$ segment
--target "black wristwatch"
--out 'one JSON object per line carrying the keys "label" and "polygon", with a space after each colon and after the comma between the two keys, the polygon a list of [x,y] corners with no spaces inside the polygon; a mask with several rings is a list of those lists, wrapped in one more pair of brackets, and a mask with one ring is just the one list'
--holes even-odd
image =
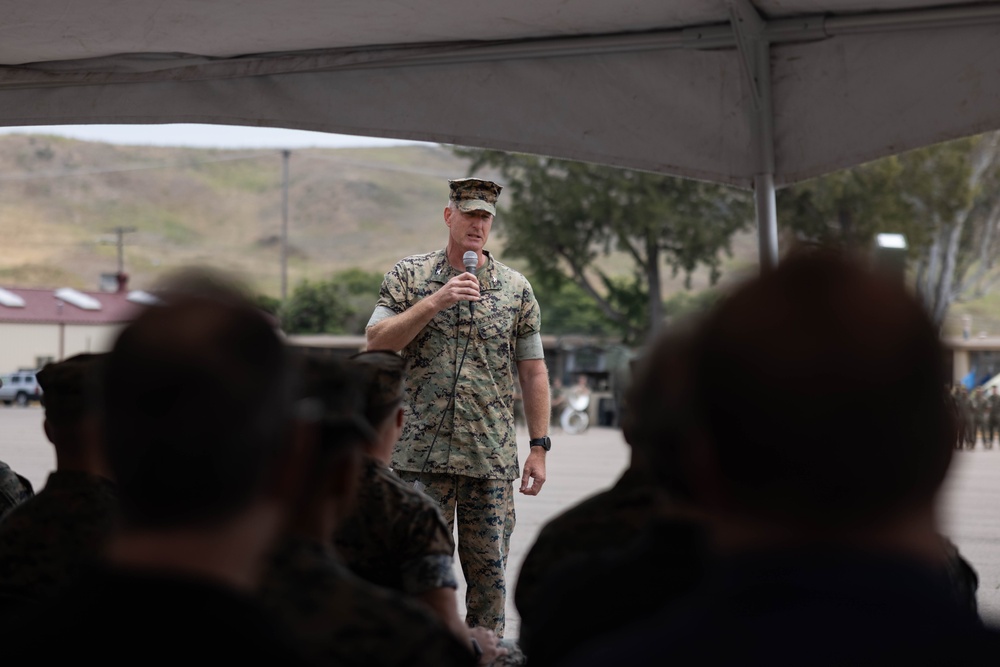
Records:
{"label": "black wristwatch", "polygon": [[550,451],[551,447],[551,441],[548,435],[543,437],[531,439],[528,444],[532,447],[542,447],[546,451]]}

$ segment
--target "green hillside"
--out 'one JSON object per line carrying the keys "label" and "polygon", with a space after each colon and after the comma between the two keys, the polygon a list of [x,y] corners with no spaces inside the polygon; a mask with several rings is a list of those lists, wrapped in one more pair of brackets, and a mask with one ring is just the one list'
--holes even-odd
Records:
{"label": "green hillside", "polygon": [[[125,237],[125,267],[134,288],[149,287],[162,272],[185,265],[204,264],[239,273],[261,292],[273,295],[280,293],[281,157],[280,150],[222,150],[128,146],[81,141],[46,135],[0,135],[0,223],[5,240],[0,258],[0,285],[16,287],[70,286],[96,290],[100,274],[117,270],[114,227],[136,228]],[[401,256],[441,247],[447,238],[441,212],[447,201],[447,178],[466,176],[468,163],[443,146],[400,146],[386,148],[304,149],[291,152],[289,184],[289,285],[351,267],[382,272]],[[754,264],[756,242],[750,236],[736,240],[733,268]],[[604,264],[613,274],[630,270],[628,258],[611,256]],[[489,246],[503,257],[502,211]],[[682,287],[680,276],[666,285],[667,294]],[[707,286],[705,275],[695,275],[694,288]],[[503,258],[517,269],[531,271],[516,260]]]}
{"label": "green hillside", "polygon": [[[0,286],[98,288],[100,274],[117,270],[114,227],[129,227],[137,230],[125,236],[125,267],[134,288],[150,287],[164,271],[192,264],[207,265],[239,273],[259,291],[276,297],[280,293],[281,157],[280,150],[226,150],[125,146],[39,135],[0,135],[0,227],[4,238],[0,251]],[[402,146],[385,148],[295,149],[290,159],[289,289],[305,278],[320,279],[349,267],[382,272],[401,256],[441,247],[447,238],[441,212],[447,200],[446,178],[466,176],[468,164],[445,146]],[[1000,332],[1000,297],[992,294],[973,302],[956,304],[945,330],[959,332],[961,314],[971,314],[973,331]],[[734,255],[724,266],[723,282],[732,282],[755,272],[757,245],[753,231],[734,238]],[[530,273],[530,268],[503,255],[503,219],[501,210],[489,247],[512,266]],[[629,258],[611,255],[603,264],[612,274],[630,271]],[[683,288],[683,277],[666,278],[665,297]],[[695,291],[708,287],[707,273],[699,272],[692,281]]]}
{"label": "green hillside", "polygon": [[[134,287],[149,286],[161,272],[184,265],[207,264],[241,274],[264,293],[280,292],[281,156],[278,150],[219,150],[124,146],[79,141],[43,135],[0,136],[0,224],[5,240],[0,258],[0,284],[14,287],[66,285],[95,290],[101,273],[116,271],[115,227],[132,227],[136,231],[125,236],[125,266]],[[289,195],[289,285],[351,266],[382,271],[400,256],[442,245],[446,237],[441,212],[447,200],[446,178],[465,176],[467,164],[442,147],[402,146],[365,149],[306,149],[293,151],[290,162]]]}

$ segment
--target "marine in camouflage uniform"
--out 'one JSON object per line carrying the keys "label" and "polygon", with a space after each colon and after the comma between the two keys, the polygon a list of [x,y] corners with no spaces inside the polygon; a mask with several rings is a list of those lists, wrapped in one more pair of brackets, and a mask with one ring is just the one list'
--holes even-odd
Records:
{"label": "marine in camouflage uniform", "polygon": [[366,416],[367,379],[359,368],[341,360],[305,358],[301,366],[302,382],[300,398],[309,408],[298,432],[316,436],[301,438],[300,454],[303,458],[299,477],[286,487],[291,510],[281,539],[271,553],[259,591],[262,600],[298,638],[315,664],[376,666],[415,665],[472,665],[475,661],[471,645],[466,646],[426,608],[404,594],[374,585],[351,572],[336,555],[330,536],[355,497],[365,446],[380,440]]}
{"label": "marine in camouflage uniform", "polygon": [[948,579],[952,586],[952,591],[958,603],[978,615],[978,603],[976,595],[978,590],[979,580],[978,574],[970,562],[961,555],[956,545],[948,538],[942,535],[941,540],[945,556],[945,565]]}
{"label": "marine in camouflage uniform", "polygon": [[525,664],[525,656],[514,641],[504,640],[498,643],[495,633],[484,628],[469,628],[458,614],[453,556],[454,541],[436,503],[424,494],[404,483],[388,467],[394,446],[401,434],[403,423],[403,386],[407,364],[398,354],[385,350],[370,350],[353,356],[349,362],[364,380],[366,391],[365,420],[373,426],[376,438],[365,446],[366,459],[360,479],[361,491],[352,515],[339,523],[334,538],[339,556],[347,555],[350,567],[368,580],[416,596],[456,636],[476,641],[483,652],[479,663],[492,662],[494,667]]}
{"label": "marine in camouflage uniform", "polygon": [[990,394],[987,398],[987,431],[984,437],[984,446],[987,448],[992,448],[993,442],[1000,434],[1000,395],[997,387],[993,387]]}
{"label": "marine in camouflage uniform", "polygon": [[402,594],[370,584],[350,572],[326,546],[304,538],[290,537],[285,539],[273,555],[260,590],[263,601],[294,631],[310,657],[319,664],[366,667],[473,666],[476,662],[473,654],[424,607]]}
{"label": "marine in camouflage uniform", "polygon": [[699,581],[708,559],[705,550],[706,521],[693,503],[682,464],[689,431],[689,415],[693,412],[689,365],[695,343],[695,332],[676,330],[638,360],[623,400],[622,433],[631,450],[629,467],[613,487],[591,497],[548,522],[525,558],[518,579],[514,598],[521,616],[521,642],[532,664],[559,664],[585,642],[625,627],[688,593]]}
{"label": "marine in camouflage uniform", "polygon": [[426,496],[405,483],[378,461],[366,456],[355,512],[343,522],[334,535],[334,543],[339,554],[351,570],[370,582],[412,595],[418,595],[430,589],[446,587],[457,589],[453,560],[454,546],[452,535],[436,504]]}
{"label": "marine in camouflage uniform", "polygon": [[0,524],[0,600],[33,602],[52,597],[71,581],[103,548],[117,526],[118,498],[114,483],[105,478],[78,471],[55,471],[50,474],[43,490],[21,506]]}
{"label": "marine in camouflage uniform", "polygon": [[946,393],[945,398],[949,410],[955,423],[956,431],[956,436],[955,449],[962,449],[964,445],[964,427],[961,420],[961,412],[958,394],[958,389],[953,385]]}
{"label": "marine in camouflage uniform", "polygon": [[13,509],[33,496],[33,489],[30,481],[14,472],[6,463],[0,461],[0,522],[5,518]]}
{"label": "marine in camouflage uniform", "polygon": [[651,520],[675,513],[675,507],[664,490],[658,487],[646,474],[632,466],[622,476],[612,488],[592,496],[551,520],[543,527],[524,560],[517,579],[515,602],[521,617],[523,635],[529,626],[545,619],[536,619],[534,612],[537,605],[534,597],[546,578],[582,554],[594,554],[610,548],[621,548],[635,538]]}
{"label": "marine in camouflage uniform", "polygon": [[966,449],[974,449],[976,440],[976,431],[975,412],[973,402],[973,397],[967,389],[961,387],[958,397],[959,406],[961,415],[962,425],[963,443]]}
{"label": "marine in camouflage uniform", "polygon": [[989,407],[987,402],[987,398],[983,392],[982,388],[977,388],[972,395],[970,403],[973,418],[972,445],[974,449],[977,437],[981,437],[985,447],[986,440],[988,437]]}
{"label": "marine in camouflage uniform", "polygon": [[20,601],[39,601],[56,595],[99,554],[117,527],[119,502],[115,484],[108,477],[103,464],[103,441],[99,438],[97,408],[89,394],[98,364],[104,355],[83,354],[46,366],[36,375],[44,393],[45,429],[56,450],[57,470],[51,473],[43,490],[21,506],[0,524],[0,596],[6,605]]}
{"label": "marine in camouflage uniform", "polygon": [[[484,252],[488,262],[478,272],[483,297],[475,304],[472,318],[465,304],[440,311],[401,353],[408,363],[404,430],[391,462],[396,471],[427,472],[514,481],[519,475],[513,415],[515,359],[543,358],[539,339],[540,313],[528,280]],[[398,314],[441,288],[448,280],[463,273],[450,266],[444,250],[403,258],[385,277],[371,326],[392,314]],[[435,446],[428,457],[428,447],[437,434]],[[461,376],[454,382],[461,361]]]}
{"label": "marine in camouflage uniform", "polygon": [[[434,588],[458,588],[454,570],[454,541],[436,503],[424,494],[415,490],[378,461],[367,457],[355,510],[334,533],[336,553],[352,572],[370,583],[416,597]],[[505,639],[498,643],[508,652],[492,661],[493,667],[524,665],[527,660],[516,641]]]}
{"label": "marine in camouflage uniform", "polygon": [[[548,432],[548,383],[540,337],[540,312],[529,283],[522,275],[499,262],[484,249],[501,186],[477,179],[451,180],[451,202],[444,212],[450,241],[444,250],[403,258],[386,275],[368,329],[369,348],[399,350],[408,363],[406,383],[406,425],[392,458],[392,467],[404,481],[424,484],[428,495],[438,503],[451,530],[458,514],[458,553],[468,586],[466,624],[491,628],[501,637],[504,629],[506,586],[505,570],[511,534],[515,524],[512,481],[520,476],[513,411],[516,362],[531,438],[541,438]],[[534,446],[522,477],[521,492],[536,495],[544,479],[544,451]],[[397,324],[387,322],[413,309],[421,318],[412,334],[393,338],[385,332]],[[477,291],[469,295],[470,276],[460,269],[463,249],[477,254]]]}

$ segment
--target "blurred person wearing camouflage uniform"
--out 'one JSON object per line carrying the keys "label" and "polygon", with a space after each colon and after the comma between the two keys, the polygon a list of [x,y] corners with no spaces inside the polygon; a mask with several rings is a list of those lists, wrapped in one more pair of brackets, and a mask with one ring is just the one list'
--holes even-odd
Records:
{"label": "blurred person wearing camouflage uniform", "polygon": [[953,384],[947,393],[948,406],[956,425],[956,440],[955,445],[956,449],[962,449],[964,446],[964,425],[962,424],[960,403],[959,394],[959,388]]}
{"label": "blurred person wearing camouflage uniform", "polygon": [[101,420],[93,394],[104,355],[82,354],[46,366],[36,375],[43,392],[42,401],[45,408],[44,431],[55,448],[57,465],[42,491],[11,514],[0,526],[0,597],[5,604],[19,601],[34,602],[51,597],[68,584],[103,549],[117,525],[118,496],[107,462],[101,431]]}
{"label": "blurred person wearing camouflage uniform", "polygon": [[995,385],[991,390],[990,394],[986,399],[987,423],[987,429],[984,433],[984,447],[991,448],[995,439],[1000,435],[1000,393],[998,393],[998,389]]}
{"label": "blurred person wearing camouflage uniform", "polygon": [[[467,625],[491,627],[502,637],[505,622],[506,566],[510,538],[515,522],[512,481],[521,476],[520,493],[536,496],[545,480],[545,457],[548,450],[549,386],[540,336],[540,312],[530,284],[521,274],[500,263],[485,249],[502,187],[489,181],[470,178],[450,181],[450,201],[443,214],[449,234],[445,249],[404,258],[386,274],[375,310],[367,326],[368,348],[398,351],[408,363],[404,430],[392,458],[392,467],[407,483],[420,483],[440,506],[451,530],[458,513],[458,553],[468,586],[466,598]],[[515,363],[531,441],[531,453],[519,471],[513,410]],[[477,255],[476,276],[464,270],[463,255],[470,250]]]}
{"label": "blurred person wearing camouflage uniform", "polygon": [[454,541],[448,526],[435,502],[398,478],[389,468],[392,450],[403,428],[403,386],[405,362],[399,355],[388,351],[370,351],[354,356],[351,363],[362,377],[366,397],[364,415],[375,430],[375,439],[367,444],[362,465],[361,482],[354,510],[339,526],[334,535],[334,543],[338,552],[352,570],[370,582],[420,598],[436,610],[442,605],[436,600],[438,594],[454,603],[454,593],[458,585],[454,571]]}
{"label": "blurred person wearing camouflage uniform", "polygon": [[975,412],[973,404],[973,397],[970,391],[964,387],[959,387],[957,397],[961,418],[961,430],[963,444],[966,449],[974,449],[976,438],[976,431]]}
{"label": "blurred person wearing camouflage uniform", "polygon": [[[568,560],[601,551],[610,547],[620,547],[634,538],[653,518],[668,516],[674,511],[674,504],[650,472],[649,446],[635,440],[627,427],[622,429],[625,442],[630,448],[629,466],[613,486],[589,497],[548,521],[542,528],[522,563],[515,589],[515,602],[522,620],[522,630],[531,623],[535,605],[534,599],[540,584]],[[558,393],[565,403],[567,395],[577,395],[577,387],[586,387],[586,376],[581,374],[576,385],[565,390],[558,381]]]}
{"label": "blurred person wearing camouflage uniform", "polygon": [[[483,647],[495,645],[497,640],[493,631],[482,627],[469,628],[459,616],[456,590],[458,585],[454,571],[454,541],[437,504],[425,494],[402,481],[389,467],[393,449],[400,436],[405,420],[403,408],[403,386],[406,362],[397,353],[374,350],[355,355],[350,361],[363,377],[366,388],[365,420],[375,428],[376,438],[366,446],[360,489],[354,511],[340,525],[334,535],[334,545],[352,571],[371,582],[414,596],[429,607],[463,641],[473,639]],[[506,640],[502,647],[508,651],[500,662],[504,664],[518,664],[523,655],[516,643]]]}
{"label": "blurred person wearing camouflage uniform", "polygon": [[[32,497],[34,493],[30,481],[15,472],[4,462],[0,460],[0,522],[15,507]],[[4,385],[0,379],[0,386]]]}
{"label": "blurred person wearing camouflage uniform", "polygon": [[971,399],[971,406],[973,417],[972,446],[974,449],[977,438],[982,438],[984,448],[986,448],[986,440],[988,436],[989,410],[987,399],[982,388],[980,387],[974,390]]}
{"label": "blurred person wearing camouflage uniform", "polygon": [[30,481],[15,472],[5,463],[0,460],[0,522],[5,518],[13,509],[33,496],[33,489]]}
{"label": "blurred person wearing camouflage uniform", "polygon": [[247,291],[222,274],[201,269],[184,273],[155,291],[160,302],[146,308],[122,330],[102,365],[99,396],[106,461],[117,485],[121,522],[95,565],[84,570],[69,586],[31,612],[0,626],[0,646],[15,648],[5,654],[14,663],[27,659],[43,664],[183,664],[195,656],[202,663],[308,665],[283,626],[265,611],[253,594],[288,510],[281,493],[300,459],[288,436],[294,404],[294,381],[287,348],[273,324],[247,297]]}
{"label": "blurred person wearing camouflage uniform", "polygon": [[471,644],[463,645],[428,609],[399,592],[371,584],[351,572],[338,556],[329,539],[356,500],[365,443],[376,440],[375,432],[364,417],[365,385],[356,368],[337,360],[305,359],[304,402],[311,404],[297,431],[304,462],[295,483],[288,487],[293,507],[284,536],[273,553],[261,587],[261,598],[293,631],[314,663],[363,667],[416,666],[471,666],[477,663]]}
{"label": "blurred person wearing camouflage uniform", "polygon": [[636,538],[652,520],[669,516],[674,510],[674,505],[668,496],[657,484],[645,465],[637,463],[643,459],[633,446],[630,466],[612,487],[590,497],[560,514],[544,525],[525,557],[517,579],[514,599],[521,618],[522,635],[534,619],[538,591],[546,579],[567,563],[583,555],[596,553],[608,548],[623,547]]}
{"label": "blurred person wearing camouflage uniform", "polygon": [[956,587],[955,550],[939,533],[939,496],[954,452],[954,422],[943,397],[945,377],[939,332],[920,303],[898,281],[871,270],[865,261],[821,251],[790,256],[728,296],[701,320],[688,362],[688,430],[675,457],[662,459],[656,470],[686,480],[693,503],[711,519],[710,556],[699,591],[606,640],[582,647],[565,665],[994,665],[1000,652],[1000,631],[986,629],[971,604],[972,578]]}
{"label": "blurred person wearing camouflage uniform", "polygon": [[558,664],[584,643],[611,633],[685,595],[699,583],[707,560],[707,519],[694,506],[686,481],[678,472],[688,433],[690,382],[688,376],[688,360],[693,348],[693,333],[675,329],[661,336],[654,347],[636,363],[634,378],[624,396],[622,430],[631,451],[630,466],[614,486],[587,499],[546,523],[523,562],[514,595],[521,618],[521,643],[532,664]]}

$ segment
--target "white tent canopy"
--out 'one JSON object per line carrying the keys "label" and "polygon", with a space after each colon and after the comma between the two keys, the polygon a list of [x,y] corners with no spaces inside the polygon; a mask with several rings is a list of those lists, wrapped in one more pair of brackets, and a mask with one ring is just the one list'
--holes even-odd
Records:
{"label": "white tent canopy", "polygon": [[1000,127],[1000,2],[968,4],[938,0],[511,0],[498,3],[461,0],[281,0],[0,0],[0,126],[93,123],[213,123],[283,127],[480,146],[612,164],[756,188],[763,260],[776,257],[773,188],[892,153]]}

